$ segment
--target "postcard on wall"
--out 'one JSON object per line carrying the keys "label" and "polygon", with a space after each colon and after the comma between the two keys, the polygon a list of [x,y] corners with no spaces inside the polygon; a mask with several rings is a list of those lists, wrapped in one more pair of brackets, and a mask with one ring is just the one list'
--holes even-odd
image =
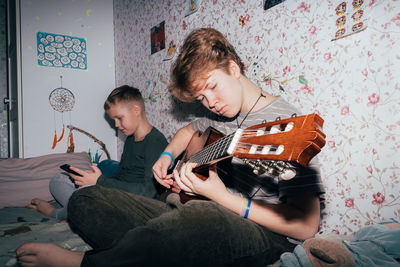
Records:
{"label": "postcard on wall", "polygon": [[158,25],[151,28],[151,54],[153,54],[165,48],[165,21],[164,21],[159,24]]}
{"label": "postcard on wall", "polygon": [[264,10],[266,10],[285,1],[286,0],[263,0],[263,6]]}
{"label": "postcard on wall", "polygon": [[38,64],[42,66],[53,67],[59,67],[76,69],[87,70],[87,51],[86,40],[82,38],[58,34],[49,33],[43,32],[37,32],[37,46]]}
{"label": "postcard on wall", "polygon": [[185,16],[185,17],[190,15],[194,13],[198,10],[199,5],[198,4],[198,0],[187,0],[188,8],[187,7],[187,12]]}
{"label": "postcard on wall", "polygon": [[334,9],[335,26],[336,24],[334,35],[332,41],[343,38],[350,35],[357,33],[364,30],[367,26],[367,6],[364,0],[349,0],[340,2],[337,6],[334,6],[335,10]]}
{"label": "postcard on wall", "polygon": [[169,46],[167,50],[165,58],[164,57],[163,61],[167,61],[173,59],[174,55],[175,57],[176,51],[176,46],[173,39],[169,42]]}

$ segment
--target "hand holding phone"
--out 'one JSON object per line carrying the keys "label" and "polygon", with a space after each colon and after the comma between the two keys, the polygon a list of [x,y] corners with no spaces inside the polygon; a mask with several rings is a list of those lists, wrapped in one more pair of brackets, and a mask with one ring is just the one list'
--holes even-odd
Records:
{"label": "hand holding phone", "polygon": [[78,173],[70,169],[70,165],[68,164],[63,164],[65,165],[61,165],[60,168],[67,172],[77,176],[83,176],[79,174]]}

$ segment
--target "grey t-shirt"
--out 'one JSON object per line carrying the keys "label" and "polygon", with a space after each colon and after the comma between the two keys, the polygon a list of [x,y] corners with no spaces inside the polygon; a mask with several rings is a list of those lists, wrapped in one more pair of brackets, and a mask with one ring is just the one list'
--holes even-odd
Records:
{"label": "grey t-shirt", "polygon": [[[257,200],[273,204],[284,203],[287,195],[295,195],[315,192],[320,194],[321,200],[323,199],[322,195],[324,190],[320,177],[318,160],[315,156],[306,168],[299,165],[295,166],[296,172],[296,176],[289,180],[283,180],[276,176],[270,175],[266,173],[259,175],[254,174],[252,168],[246,164],[241,159],[234,157],[232,161],[224,171],[223,179],[229,190],[234,193]],[[267,122],[275,121],[277,118],[284,119],[292,117],[294,115],[301,116],[300,112],[292,105],[290,104],[281,97],[277,97],[274,101],[260,110],[248,114],[246,119],[246,114],[241,113],[235,118],[227,118],[214,115],[207,117],[201,118],[192,122],[192,126],[195,131],[204,132],[208,127],[212,127],[217,130],[226,135],[232,133],[238,129],[238,125],[242,123],[241,128],[244,129],[251,126]]]}

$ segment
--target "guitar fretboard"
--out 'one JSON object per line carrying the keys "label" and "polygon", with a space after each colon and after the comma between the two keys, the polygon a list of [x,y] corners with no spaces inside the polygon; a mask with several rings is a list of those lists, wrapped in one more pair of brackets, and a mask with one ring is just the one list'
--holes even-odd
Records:
{"label": "guitar fretboard", "polygon": [[293,123],[288,123],[286,124],[278,124],[255,130],[246,130],[238,129],[233,133],[223,137],[206,147],[200,151],[192,155],[189,160],[191,162],[196,163],[200,166],[211,162],[218,159],[226,157],[232,155],[235,150],[239,147],[244,150],[248,151],[249,154],[259,154],[263,155],[270,154],[281,154],[284,148],[282,145],[256,145],[249,143],[238,142],[242,136],[246,137],[268,135],[277,133],[290,131],[293,127]]}
{"label": "guitar fretboard", "polygon": [[232,141],[237,134],[236,132],[233,133],[223,137],[211,144],[206,147],[200,151],[192,155],[189,160],[191,162],[199,164],[200,166],[210,162],[216,159],[222,158],[229,155],[228,150],[232,143]]}

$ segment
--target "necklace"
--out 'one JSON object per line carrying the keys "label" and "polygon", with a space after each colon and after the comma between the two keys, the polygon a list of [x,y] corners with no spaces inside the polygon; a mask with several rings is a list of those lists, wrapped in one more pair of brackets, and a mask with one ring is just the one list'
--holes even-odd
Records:
{"label": "necklace", "polygon": [[251,108],[247,113],[239,125],[238,120],[236,116],[236,120],[237,124],[239,130],[240,129],[244,121],[245,121],[249,114],[254,108],[262,96],[263,97],[265,98],[266,96],[261,92],[259,97],[258,97],[256,101]]}

